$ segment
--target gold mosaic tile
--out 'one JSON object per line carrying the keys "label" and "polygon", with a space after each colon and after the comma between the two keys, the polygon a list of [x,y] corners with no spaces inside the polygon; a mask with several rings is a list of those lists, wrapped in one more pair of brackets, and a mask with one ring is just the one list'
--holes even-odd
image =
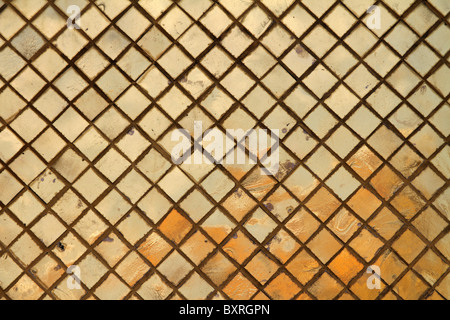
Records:
{"label": "gold mosaic tile", "polygon": [[[206,299],[283,300],[336,299],[345,300],[450,299],[450,289],[449,96],[450,4],[446,0],[391,0],[373,1],[337,0],[110,0],[0,0],[0,299],[171,299]],[[257,129],[263,147],[256,150],[250,139],[231,135],[229,130]],[[186,139],[192,153],[176,148],[178,139]],[[231,158],[245,160],[238,163],[224,161]],[[276,154],[278,163],[266,161]],[[185,155],[184,164],[174,161]],[[223,148],[213,149],[221,141]]]}

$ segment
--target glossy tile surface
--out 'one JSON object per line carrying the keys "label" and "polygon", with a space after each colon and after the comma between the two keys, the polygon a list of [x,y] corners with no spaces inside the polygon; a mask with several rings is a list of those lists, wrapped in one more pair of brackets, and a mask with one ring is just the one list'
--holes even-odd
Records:
{"label": "glossy tile surface", "polygon": [[[363,0],[179,0],[105,0],[0,0],[0,299],[387,299],[450,299],[450,219],[449,78],[449,0],[385,0],[376,2],[377,8],[367,11],[374,2]],[[279,129],[279,170],[273,175],[262,175],[259,164],[174,164],[170,155],[176,143],[170,139],[175,129],[183,128],[194,136],[194,121],[202,121],[203,129]],[[382,277],[379,289],[370,289],[368,267],[378,266]],[[77,6],[81,12],[77,29],[68,27],[69,6]],[[79,267],[80,288],[71,288],[71,266]],[[377,12],[382,20],[378,29],[368,28]]]}

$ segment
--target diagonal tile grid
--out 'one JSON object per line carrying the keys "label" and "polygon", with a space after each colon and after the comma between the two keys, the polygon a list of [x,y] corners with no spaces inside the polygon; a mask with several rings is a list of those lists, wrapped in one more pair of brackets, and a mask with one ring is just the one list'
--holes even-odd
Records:
{"label": "diagonal tile grid", "polygon": [[[138,1],[38,0],[1,0],[0,9],[0,299],[445,299],[450,298],[450,242],[449,147],[449,1],[377,0],[382,16],[381,29],[369,30],[366,25],[372,1],[292,0],[142,0]],[[194,120],[203,121],[203,129],[270,128],[280,129],[280,171],[274,176],[261,175],[259,165],[174,165],[170,158],[172,130],[183,127],[192,133]],[[80,267],[81,290],[68,289],[66,269],[74,264]],[[81,7],[80,30],[66,28],[69,4]],[[367,267],[374,265],[381,267],[381,289],[369,290]]]}

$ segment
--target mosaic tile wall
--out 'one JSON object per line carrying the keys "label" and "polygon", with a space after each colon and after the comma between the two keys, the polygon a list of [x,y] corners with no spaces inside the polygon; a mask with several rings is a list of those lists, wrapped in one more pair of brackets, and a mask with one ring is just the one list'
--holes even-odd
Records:
{"label": "mosaic tile wall", "polygon": [[[449,182],[450,169],[448,137],[450,131],[449,0],[369,0],[176,0],[0,0],[0,299],[450,299],[450,205]],[[177,128],[185,128],[192,134],[195,121],[202,121],[204,129],[280,129],[280,170],[273,176],[261,174],[261,164],[229,165],[173,165],[171,133]],[[380,267],[381,288],[369,289],[369,266]],[[78,265],[81,288],[71,289],[72,274],[66,269]],[[369,29],[370,20],[379,12],[381,20],[380,28]],[[82,9],[79,21],[68,9],[74,5]],[[375,3],[380,11],[366,10]]]}

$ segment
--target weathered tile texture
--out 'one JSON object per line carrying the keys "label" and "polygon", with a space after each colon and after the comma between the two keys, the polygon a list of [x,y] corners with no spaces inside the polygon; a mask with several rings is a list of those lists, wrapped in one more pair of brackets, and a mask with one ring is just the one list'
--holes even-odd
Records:
{"label": "weathered tile texture", "polygon": [[[448,0],[377,0],[381,14],[381,29],[368,30],[366,10],[374,1],[360,0],[214,0],[104,0],[0,0],[0,299],[450,299],[450,243],[449,144],[450,41]],[[172,130],[183,126],[192,133],[194,120],[203,122],[203,129],[267,128],[280,130],[280,171],[274,176],[262,176],[258,165],[174,165],[170,158]],[[368,290],[366,269],[373,264],[381,267],[381,290]],[[66,269],[74,264],[81,268],[81,290],[68,289]],[[81,7],[80,30],[67,28],[67,9],[71,4]]]}

